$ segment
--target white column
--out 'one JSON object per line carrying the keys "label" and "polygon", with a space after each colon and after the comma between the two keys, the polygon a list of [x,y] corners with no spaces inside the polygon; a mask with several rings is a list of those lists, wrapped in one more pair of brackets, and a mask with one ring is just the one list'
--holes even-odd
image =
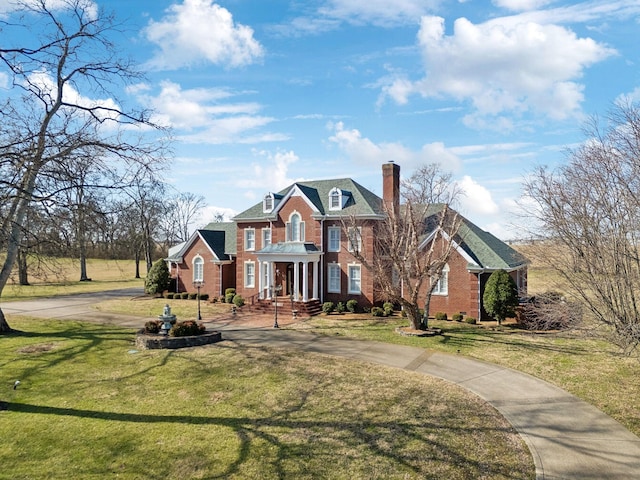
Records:
{"label": "white column", "polygon": [[299,281],[300,283],[299,274],[299,263],[300,262],[297,261],[293,262],[294,274],[293,289],[294,287],[294,301],[299,301],[299,292],[300,288]]}
{"label": "white column", "polygon": [[318,275],[319,261],[315,261],[313,265],[313,299],[318,299]]}
{"label": "white column", "polygon": [[307,302],[309,300],[308,295],[308,264],[310,263],[306,260],[303,264],[303,284],[302,288],[303,296],[303,302]]}
{"label": "white column", "polygon": [[268,278],[267,285],[267,298],[271,299],[273,293],[271,289],[274,285],[273,286],[274,270],[274,263],[272,262],[268,262],[267,271]]}
{"label": "white column", "polygon": [[260,261],[258,262],[259,266],[259,273],[258,271],[259,279],[258,283],[259,291],[259,299],[264,299],[264,274],[263,270],[264,266],[264,262]]}

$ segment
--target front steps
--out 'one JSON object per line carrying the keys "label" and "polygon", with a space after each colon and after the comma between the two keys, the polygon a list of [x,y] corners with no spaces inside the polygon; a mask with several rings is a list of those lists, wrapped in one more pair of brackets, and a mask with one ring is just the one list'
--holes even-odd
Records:
{"label": "front steps", "polygon": [[[293,316],[295,310],[297,317],[308,317],[317,315],[322,312],[322,306],[319,300],[310,300],[307,302],[292,302],[289,296],[277,297],[277,302],[278,314]],[[274,299],[258,299],[252,304],[244,306],[250,311],[262,314],[274,314],[276,306]]]}

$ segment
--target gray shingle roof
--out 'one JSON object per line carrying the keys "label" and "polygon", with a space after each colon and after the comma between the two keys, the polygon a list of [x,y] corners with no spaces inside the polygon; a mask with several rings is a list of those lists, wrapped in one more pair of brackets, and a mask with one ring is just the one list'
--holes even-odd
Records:
{"label": "gray shingle roof", "polygon": [[[366,188],[349,178],[313,181],[297,182],[280,191],[277,195],[285,196],[293,189],[297,187],[301,193],[305,196],[320,214],[330,216],[348,216],[352,215],[361,216],[374,216],[383,214],[381,198]],[[273,218],[273,213],[263,213],[263,206],[262,201],[237,215],[234,220],[239,221],[248,220],[265,219]],[[329,210],[329,193],[334,187],[343,191],[343,195],[348,195],[348,200],[342,210]]]}
{"label": "gray shingle roof", "polygon": [[[462,223],[459,230],[458,235],[462,241],[461,247],[468,253],[481,268],[491,270],[496,270],[500,269],[511,270],[524,265],[529,261],[520,253],[490,233],[481,229],[466,218],[462,217]],[[469,263],[468,268],[478,268]]]}
{"label": "gray shingle roof", "polygon": [[230,256],[236,254],[237,246],[236,240],[237,232],[237,226],[235,222],[214,222],[197,231],[220,260],[231,260]]}

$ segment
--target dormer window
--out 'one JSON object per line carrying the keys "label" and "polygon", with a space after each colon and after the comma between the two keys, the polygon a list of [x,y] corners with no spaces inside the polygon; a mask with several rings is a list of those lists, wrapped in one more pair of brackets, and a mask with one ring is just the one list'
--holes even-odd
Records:
{"label": "dormer window", "polygon": [[273,211],[274,205],[274,197],[273,193],[269,193],[267,194],[266,194],[263,200],[263,213],[270,213]]}
{"label": "dormer window", "polygon": [[329,193],[329,210],[342,210],[345,206],[348,200],[350,193],[342,190],[336,187],[334,187]]}
{"label": "dormer window", "polygon": [[330,192],[329,196],[330,206],[330,210],[340,210],[341,208],[341,195],[342,197],[341,191],[336,188],[335,188]]}

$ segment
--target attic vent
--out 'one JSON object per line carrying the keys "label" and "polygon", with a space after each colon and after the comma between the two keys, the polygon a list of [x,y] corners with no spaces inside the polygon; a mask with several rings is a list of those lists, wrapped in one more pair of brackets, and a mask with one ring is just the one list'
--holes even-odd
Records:
{"label": "attic vent", "polygon": [[346,191],[344,191],[336,187],[334,187],[329,193],[329,210],[342,210],[345,206],[348,200],[350,194]]}

